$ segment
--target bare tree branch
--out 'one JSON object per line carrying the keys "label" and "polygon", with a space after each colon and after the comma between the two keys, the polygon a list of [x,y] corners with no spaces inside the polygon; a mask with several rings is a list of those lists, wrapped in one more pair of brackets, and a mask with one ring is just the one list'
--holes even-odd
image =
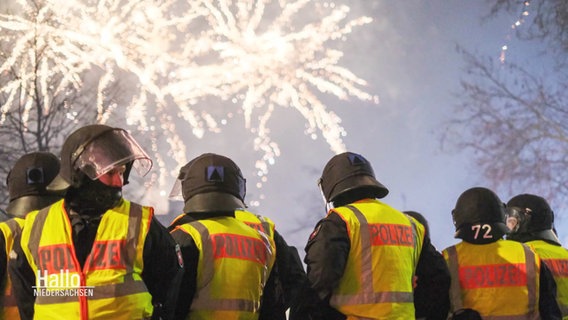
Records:
{"label": "bare tree branch", "polygon": [[[557,63],[565,66],[568,56],[564,53],[568,52],[568,1],[562,0],[490,0],[487,2],[492,4],[492,8],[488,18],[494,17],[500,12],[507,12],[513,14],[518,15],[521,22],[526,23],[526,27],[516,28],[517,36],[521,39],[531,41],[537,41],[546,43],[546,50],[548,54],[552,52],[557,55]],[[526,15],[522,14],[526,11]]]}
{"label": "bare tree branch", "polygon": [[[51,76],[47,82],[40,81],[40,64],[45,63],[44,48],[36,38],[32,38],[27,44],[26,50],[34,53],[29,56],[36,58],[31,60],[15,62],[3,71],[0,77],[0,88],[16,83],[20,85],[9,91],[1,91],[0,98],[0,107],[2,118],[0,125],[0,176],[0,206],[5,207],[8,201],[8,194],[5,182],[7,175],[15,161],[24,154],[34,151],[48,151],[58,155],[61,144],[66,135],[80,125],[93,122],[96,116],[96,111],[91,102],[95,100],[93,88],[85,87],[79,90],[72,88],[69,84],[63,91],[55,92],[51,89],[60,87],[63,76],[55,74]],[[11,55],[13,49],[10,42],[0,42],[0,66],[4,65]],[[27,70],[19,63],[31,63],[27,65]],[[9,94],[14,94],[15,99],[9,99]],[[28,77],[22,83],[24,72]]]}
{"label": "bare tree branch", "polygon": [[[460,49],[467,66],[466,72],[467,76],[461,83],[461,90],[458,96],[461,102],[457,106],[456,115],[451,121],[444,137],[460,148],[473,150],[476,164],[480,167],[486,179],[491,182],[493,188],[512,194],[527,192],[537,193],[562,205],[568,205],[568,157],[566,152],[568,145],[568,98],[564,73],[560,72],[552,73],[546,78],[536,76],[518,65],[496,63],[490,59],[479,57],[467,51]],[[467,132],[457,131],[465,126]]]}

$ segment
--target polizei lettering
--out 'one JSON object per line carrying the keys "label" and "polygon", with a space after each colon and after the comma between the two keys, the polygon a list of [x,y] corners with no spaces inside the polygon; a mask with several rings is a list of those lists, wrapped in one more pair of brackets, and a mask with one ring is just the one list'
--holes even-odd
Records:
{"label": "polizei lettering", "polygon": [[526,268],[525,264],[499,264],[495,265],[484,265],[464,267],[460,267],[459,272],[460,285],[465,289],[487,288],[494,287],[503,287],[526,286],[527,282]]}
{"label": "polizei lettering", "polygon": [[[91,270],[112,269],[121,269],[125,268],[125,263],[123,256],[124,240],[111,240],[109,241],[95,241],[86,263]],[[73,272],[77,271],[72,254],[72,250],[70,246],[66,244],[58,244],[60,245],[43,246],[38,248],[39,266],[41,270],[45,270],[50,274],[54,274],[59,272],[59,270],[67,270]]]}
{"label": "polizei lettering", "polygon": [[554,276],[559,277],[564,277],[568,278],[568,260],[562,259],[542,259],[542,260],[548,267],[551,271]]}
{"label": "polizei lettering", "polygon": [[373,246],[387,245],[400,246],[414,246],[414,238],[412,228],[413,227],[405,225],[397,224],[370,224],[369,227],[371,238],[371,242]]}
{"label": "polizei lettering", "polygon": [[72,252],[70,246],[66,244],[60,244],[58,245],[46,246],[42,246],[38,248],[39,268],[50,274],[55,274],[60,272],[60,270],[75,271],[75,266],[73,262]]}
{"label": "polizei lettering", "polygon": [[231,234],[216,234],[211,236],[213,244],[214,252],[213,254],[215,259],[220,258],[231,258],[255,261],[260,263],[265,264],[267,260],[267,248],[263,241],[250,237]]}
{"label": "polizei lettering", "polygon": [[94,241],[93,248],[91,253],[90,270],[109,269],[125,269],[125,262],[121,253],[124,246],[125,241],[121,240],[112,240],[110,241]]}
{"label": "polizei lettering", "polygon": [[243,222],[246,224],[250,227],[253,228],[258,231],[262,232],[266,234],[268,234],[268,229],[267,231],[261,223],[258,223],[246,221],[247,222]]}

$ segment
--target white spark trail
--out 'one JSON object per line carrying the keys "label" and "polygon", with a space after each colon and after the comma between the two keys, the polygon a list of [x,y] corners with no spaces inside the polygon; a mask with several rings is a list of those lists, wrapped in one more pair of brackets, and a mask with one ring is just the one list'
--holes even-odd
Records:
{"label": "white spark trail", "polygon": [[[180,118],[189,125],[191,134],[202,139],[207,132],[221,132],[219,125],[235,114],[242,114],[244,125],[255,136],[253,148],[262,154],[255,164],[260,181],[256,187],[261,188],[270,167],[281,154],[278,144],[271,139],[269,121],[276,108],[292,108],[301,114],[306,122],[306,134],[315,140],[320,134],[336,154],[345,150],[343,138],[346,134],[339,117],[320,100],[321,95],[333,95],[341,101],[353,98],[378,104],[378,98],[364,90],[368,83],[340,64],[344,53],[336,47],[356,28],[372,22],[368,17],[349,18],[349,7],[328,2],[301,0],[217,0],[213,1],[153,0],[19,0],[18,7],[22,13],[16,15],[0,14],[0,48],[11,48],[0,57],[0,74],[16,73],[0,90],[7,98],[0,108],[2,124],[6,113],[22,100],[27,111],[32,108],[34,91],[40,92],[46,102],[73,89],[81,90],[86,76],[97,77],[97,98],[92,107],[101,123],[110,122],[114,115],[124,115],[127,125],[135,127],[150,138],[146,144],[153,153],[158,169],[150,183],[156,182],[161,189],[166,188],[177,168],[166,170],[171,158],[181,167],[186,161],[185,131],[178,128]],[[124,101],[112,101],[107,95],[108,90],[121,81],[133,84],[123,96]],[[204,101],[212,98],[223,101],[223,108],[209,109]],[[45,112],[49,112],[49,102],[44,104]]]}
{"label": "white spark trail", "polygon": [[[331,94],[343,101],[352,97],[377,103],[378,98],[361,90],[367,83],[345,68],[338,65],[343,53],[330,47],[331,42],[344,39],[354,28],[371,22],[372,18],[364,17],[346,21],[349,9],[346,5],[337,6],[304,0],[277,2],[279,15],[271,21],[267,9],[269,5],[274,9],[274,0],[247,1],[235,1],[222,0],[213,2],[202,2],[209,12],[206,16],[210,28],[206,38],[211,41],[205,46],[215,53],[220,70],[214,71],[215,75],[222,74],[224,95],[230,94],[237,98],[236,107],[241,108],[244,114],[245,126],[259,137],[255,140],[255,149],[265,153],[256,165],[260,176],[267,174],[268,166],[280,153],[278,145],[271,140],[267,123],[276,107],[294,107],[305,118],[308,126],[307,133],[314,138],[319,131],[335,153],[346,150],[341,138],[346,134],[340,123],[340,117],[328,110],[318,97],[320,93]],[[296,16],[301,10],[320,13],[323,17],[312,22],[299,23]],[[310,3],[314,7],[306,8]]]}

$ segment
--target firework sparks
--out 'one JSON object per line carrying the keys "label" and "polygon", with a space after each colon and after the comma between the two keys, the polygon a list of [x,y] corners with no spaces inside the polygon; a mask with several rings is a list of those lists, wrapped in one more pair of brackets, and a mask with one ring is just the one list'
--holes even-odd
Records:
{"label": "firework sparks", "polygon": [[[17,73],[0,90],[9,98],[2,104],[0,123],[4,122],[6,111],[25,100],[23,123],[27,122],[27,115],[35,102],[36,89],[40,91],[44,114],[49,112],[50,101],[53,97],[82,89],[86,77],[98,77],[97,100],[92,107],[96,110],[98,122],[104,123],[117,114],[126,118],[126,123],[151,136],[150,146],[154,151],[158,142],[156,131],[168,130],[170,149],[179,151],[172,155],[177,162],[185,161],[185,146],[171,126],[156,127],[151,119],[159,116],[163,123],[169,123],[164,117],[166,105],[162,87],[167,82],[167,75],[173,63],[177,63],[169,54],[169,47],[175,40],[173,36],[175,30],[190,23],[197,13],[175,16],[177,1],[141,1],[107,0],[94,1],[20,0],[14,8],[18,15],[0,14],[0,42],[3,48],[12,48],[0,65],[0,73],[9,71]],[[105,91],[114,85],[121,76],[134,84],[130,88],[131,100],[123,99],[122,105],[106,100]],[[153,176],[162,179],[159,184],[165,184],[170,173],[164,171],[164,165],[159,165],[160,173]],[[157,164],[165,163],[160,152],[155,152]]]}
{"label": "firework sparks", "polygon": [[[198,69],[184,70],[182,74],[189,75],[188,82],[198,74],[207,74],[206,79],[222,79],[222,83],[218,95],[225,98],[232,98],[231,102],[243,111],[245,124],[257,137],[254,141],[255,149],[262,152],[262,157],[256,163],[259,177],[267,175],[269,165],[273,164],[280,153],[278,146],[270,137],[267,123],[276,107],[294,107],[306,120],[306,134],[315,139],[319,131],[334,152],[342,152],[345,148],[342,138],[346,132],[340,125],[341,119],[327,108],[318,98],[319,93],[331,94],[343,100],[353,97],[367,101],[378,102],[378,98],[361,90],[367,84],[347,69],[338,65],[343,52],[327,47],[331,42],[344,39],[354,28],[371,22],[372,18],[362,17],[352,20],[347,20],[349,8],[343,5],[338,6],[328,3],[316,3],[306,0],[274,2],[270,0],[248,1],[232,1],[222,0],[214,2],[202,2],[208,13],[203,16],[207,18],[208,28],[202,33],[200,47],[214,62]],[[178,105],[194,97],[184,95],[193,91],[186,88],[181,91],[172,91],[171,95],[178,98]],[[316,20],[305,23],[298,16],[300,11],[318,13]],[[199,123],[194,111],[185,113],[192,123]],[[205,84],[208,88],[219,88],[218,84],[212,86]],[[305,8],[312,4],[314,8]],[[278,15],[272,18],[274,11]],[[263,187],[261,182],[256,187]]]}
{"label": "firework sparks", "polygon": [[[364,91],[366,82],[338,64],[344,53],[331,47],[335,42],[344,40],[354,28],[372,22],[367,16],[348,20],[348,6],[304,0],[290,1],[277,0],[219,1],[88,0],[84,1],[20,0],[19,5],[25,10],[19,15],[0,15],[0,43],[3,48],[11,48],[0,64],[0,73],[16,69],[20,74],[0,90],[10,98],[1,107],[2,116],[7,112],[18,95],[29,96],[38,85],[45,101],[69,88],[80,89],[86,74],[96,68],[99,72],[98,101],[93,107],[97,112],[99,122],[107,122],[114,114],[125,115],[127,123],[152,137],[147,144],[154,155],[159,172],[154,175],[160,189],[167,188],[174,171],[166,169],[169,156],[180,166],[186,162],[186,149],[174,121],[179,117],[190,125],[193,135],[201,139],[207,131],[220,132],[219,123],[235,114],[243,114],[245,127],[255,135],[254,148],[262,154],[255,164],[260,181],[256,186],[261,189],[270,167],[280,154],[278,144],[271,139],[268,124],[274,110],[279,107],[292,107],[306,119],[306,134],[315,140],[320,133],[335,153],[345,150],[342,138],[346,133],[339,117],[322,103],[318,96],[331,94],[341,100],[352,98],[378,103],[378,98]],[[130,100],[122,104],[105,100],[105,90],[126,74],[135,85]],[[207,96],[225,100],[226,110],[208,110],[200,104]],[[31,43],[44,46],[42,59],[36,59],[37,47],[31,47]],[[161,142],[167,142],[168,152],[161,151]],[[36,68],[30,61],[40,61],[40,69]],[[55,77],[59,79],[55,88],[50,81]],[[22,94],[19,88],[23,88],[28,91]],[[31,81],[38,76],[42,81]]]}
{"label": "firework sparks", "polygon": [[9,55],[2,54],[2,62],[0,66],[0,74],[6,75],[13,72],[12,80],[0,88],[0,93],[4,94],[7,98],[2,106],[0,123],[4,122],[6,113],[17,99],[23,100],[24,110],[23,119],[24,125],[27,120],[34,101],[30,98],[37,89],[44,98],[44,112],[48,112],[51,98],[66,91],[70,87],[77,89],[82,86],[81,74],[90,68],[93,58],[84,54],[82,44],[67,41],[67,37],[63,36],[58,28],[56,21],[51,20],[53,13],[49,7],[33,7],[29,6],[24,8],[23,16],[5,15],[0,15],[0,28],[1,32],[0,43],[2,48],[10,47],[11,51]]}
{"label": "firework sparks", "polygon": [[[526,22],[526,18],[529,16],[529,12],[530,2],[529,0],[523,2],[523,7],[520,16],[511,26],[510,33],[506,35],[507,43],[512,37],[511,32],[514,31],[520,27]],[[505,44],[501,46],[501,50],[499,58],[500,63],[505,63],[506,59],[506,55],[508,48],[509,47]]]}

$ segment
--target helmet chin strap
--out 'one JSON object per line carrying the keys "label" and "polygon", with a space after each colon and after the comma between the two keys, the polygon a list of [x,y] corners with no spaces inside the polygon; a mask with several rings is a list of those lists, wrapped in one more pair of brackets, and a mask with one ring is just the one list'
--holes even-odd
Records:
{"label": "helmet chin strap", "polygon": [[81,215],[97,216],[118,205],[122,198],[122,187],[114,187],[108,186],[97,180],[94,181],[85,176],[85,179],[79,188],[70,188],[66,196],[70,208]]}

